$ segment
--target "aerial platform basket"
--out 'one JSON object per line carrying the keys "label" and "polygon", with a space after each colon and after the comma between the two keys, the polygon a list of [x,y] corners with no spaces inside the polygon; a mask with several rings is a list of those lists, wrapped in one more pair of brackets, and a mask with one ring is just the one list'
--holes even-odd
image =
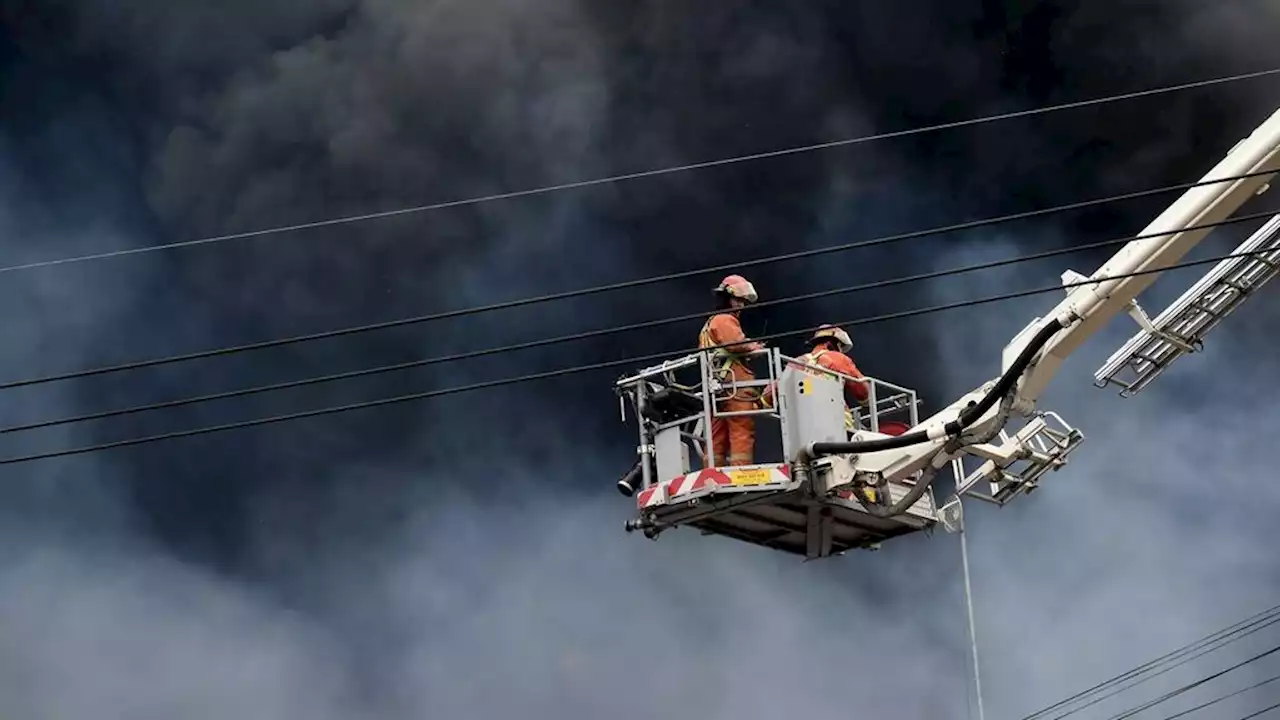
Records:
{"label": "aerial platform basket", "polygon": [[[651,539],[670,528],[684,526],[813,559],[839,554],[851,549],[874,549],[883,540],[932,528],[938,512],[930,490],[902,514],[886,518],[868,513],[862,502],[895,503],[912,490],[912,479],[855,489],[851,477],[836,479],[831,463],[805,463],[801,451],[813,442],[848,440],[843,383],[850,378],[770,349],[751,354],[760,378],[749,382],[719,382],[706,352],[697,352],[644,370],[618,381],[615,387],[625,401],[629,399],[640,421],[639,466],[642,484],[635,496],[638,515],[627,523],[628,531],[641,530]],[[899,435],[919,422],[916,392],[873,378],[863,378],[868,388],[868,403],[852,413],[860,438]],[[709,463],[712,419],[748,415],[756,423],[756,464],[716,468]],[[759,393],[766,385],[778,388],[773,406],[735,412],[719,412],[716,399],[749,388]]]}

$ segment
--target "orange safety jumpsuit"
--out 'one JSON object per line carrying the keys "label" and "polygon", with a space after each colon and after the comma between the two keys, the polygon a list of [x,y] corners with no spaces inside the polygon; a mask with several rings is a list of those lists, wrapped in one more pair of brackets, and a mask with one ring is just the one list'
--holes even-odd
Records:
{"label": "orange safety jumpsuit", "polygon": [[[754,374],[739,355],[762,349],[763,345],[746,339],[736,312],[724,312],[711,316],[700,331],[699,347],[703,349],[720,346],[728,346],[712,351],[712,364],[724,383],[754,381]],[[755,436],[754,417],[747,415],[713,419],[711,423],[713,466],[720,467],[752,464]],[[756,409],[761,398],[757,387],[737,388],[731,387],[729,396],[717,400],[716,409],[720,412],[736,412]]]}
{"label": "orange safety jumpsuit", "polygon": [[[813,350],[797,359],[807,364],[816,366],[854,378],[865,378],[850,357],[841,352],[818,345]],[[859,405],[866,403],[869,397],[869,391],[866,384],[852,380],[845,380],[846,398],[851,395]],[[855,429],[852,412],[846,407],[845,416],[846,429],[851,432]],[[812,374],[819,375],[815,370],[805,369]]]}

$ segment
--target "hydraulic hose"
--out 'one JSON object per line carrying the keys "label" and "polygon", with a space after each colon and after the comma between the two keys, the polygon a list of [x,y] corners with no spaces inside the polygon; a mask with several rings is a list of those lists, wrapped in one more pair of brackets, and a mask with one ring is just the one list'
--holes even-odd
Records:
{"label": "hydraulic hose", "polygon": [[1010,391],[1038,353],[1051,338],[1067,326],[1059,319],[1054,319],[1036,334],[992,389],[978,403],[963,410],[956,419],[944,427],[945,433],[950,436],[958,435],[988,410],[1006,394]]}
{"label": "hydraulic hose", "polygon": [[[941,468],[931,463],[922,473],[915,485],[901,500],[887,508],[878,505],[865,494],[864,488],[855,487],[855,492],[858,496],[865,512],[879,518],[890,518],[904,513],[918,501],[931,485]],[[987,443],[996,436],[1007,419],[1010,411],[1009,403],[1002,404],[997,423],[980,437],[973,440],[977,443]],[[957,449],[960,443],[959,437],[953,437],[944,448],[948,453]],[[1010,389],[1006,399],[1013,393]]]}
{"label": "hydraulic hose", "polygon": [[1007,370],[981,400],[967,407],[959,413],[956,419],[943,425],[941,433],[924,429],[912,431],[899,436],[869,440],[846,442],[821,442],[810,444],[807,455],[812,458],[825,455],[866,453],[905,447],[948,436],[958,436],[1010,391],[1037,354],[1054,335],[1067,326],[1061,319],[1054,319],[1039,330]]}
{"label": "hydraulic hose", "polygon": [[877,518],[889,518],[902,514],[915,505],[929,488],[936,476],[939,469],[930,465],[923,473],[914,486],[905,496],[892,506],[884,507],[876,504],[866,497],[862,487],[856,489],[863,511]]}

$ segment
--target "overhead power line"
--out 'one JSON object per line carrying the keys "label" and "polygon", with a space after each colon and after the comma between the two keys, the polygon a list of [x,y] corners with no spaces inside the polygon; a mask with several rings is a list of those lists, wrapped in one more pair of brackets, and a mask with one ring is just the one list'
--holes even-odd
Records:
{"label": "overhead power line", "polygon": [[387,329],[584,296],[744,268],[887,244],[934,235],[951,233],[1074,210],[1203,186],[1232,182],[1259,176],[1275,175],[1276,170],[1270,170],[1167,186],[1024,212],[824,247],[656,276],[480,306],[259,342],[170,356],[0,383],[0,390],[4,390],[235,354]]}
{"label": "overhead power line", "polygon": [[[0,466],[82,454],[161,441],[371,408],[553,378],[669,358],[679,353],[660,353],[576,366],[447,388],[243,421],[161,434],[63,450],[0,459]],[[1047,293],[1059,293],[1069,288],[1218,262],[1236,257],[1249,257],[1264,254],[1271,250],[1253,250],[1174,264],[1163,267],[1113,275],[1103,279],[1088,279],[964,301],[844,321],[837,324],[848,327],[900,319]],[[764,341],[811,333],[822,326],[806,328],[761,336],[755,340]]]}
{"label": "overhead power line", "polygon": [[[0,428],[0,434],[4,434],[172,408],[382,374],[438,364],[514,352],[705,318],[719,311],[699,312],[490,348],[290,381],[68,417],[40,421]],[[786,304],[906,284],[984,270],[1115,245],[1137,240],[1168,235],[1168,230],[1133,236],[1126,236],[1103,241],[923,273],[759,302],[752,306],[756,308]],[[1278,212],[1274,210],[1239,216],[1201,225],[1185,226],[1183,230],[1206,229],[1271,217]]]}
{"label": "overhead power line", "polygon": [[[1275,622],[1280,616],[1280,605],[1275,605],[1263,611],[1154,659],[1026,716],[1021,720],[1036,720],[1054,711],[1100,693],[1133,678],[1138,678],[1158,668],[1204,648],[1222,642],[1216,649],[1241,639]],[[1073,713],[1115,694],[1110,693],[1085,705],[1074,708]],[[1117,691],[1123,691],[1143,681],[1132,683],[1122,687]],[[1166,671],[1162,670],[1147,677],[1153,677]],[[1179,666],[1180,662],[1167,669]],[[1200,655],[1192,655],[1189,660]]]}
{"label": "overhead power line", "polygon": [[1235,637],[1227,637],[1220,645],[1203,647],[1179,660],[1119,687],[1114,688],[1110,692],[1099,695],[1090,701],[1082,704],[1060,715],[1055,716],[1053,720],[1061,720],[1116,695],[1174,670],[1202,656],[1216,651],[1230,644],[1280,622],[1280,617],[1272,617],[1251,627],[1238,631]]}
{"label": "overhead power line", "polygon": [[871,135],[649,170],[436,203],[214,236],[153,246],[127,249],[0,267],[0,273],[40,268],[221,242],[347,224],[556,192],[624,181],[665,175],[903,137],[1050,113],[1270,76],[1280,74],[1280,68],[1264,70],[1036,108]]}
{"label": "overhead power line", "polygon": [[[1187,715],[1231,698],[1236,697],[1246,692],[1280,680],[1280,675],[1276,675],[1272,677],[1224,695],[1164,718],[1162,720],[1176,720]],[[1280,707],[1279,705],[1272,707]]]}
{"label": "overhead power line", "polygon": [[1252,720],[1264,714],[1280,708],[1280,702],[1271,705],[1258,711],[1252,713],[1240,719],[1241,720]]}
{"label": "overhead power line", "polygon": [[1107,720],[1126,720],[1148,709],[1203,685],[1211,681],[1252,663],[1274,654],[1280,651],[1280,644],[1229,667],[1177,688],[1161,696],[1111,717]]}

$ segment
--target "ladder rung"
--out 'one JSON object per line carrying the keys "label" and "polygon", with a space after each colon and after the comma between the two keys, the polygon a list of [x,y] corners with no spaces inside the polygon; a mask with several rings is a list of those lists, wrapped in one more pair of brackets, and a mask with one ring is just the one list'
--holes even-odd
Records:
{"label": "ladder rung", "polygon": [[1276,262],[1262,255],[1255,255],[1246,259],[1245,260],[1245,264],[1257,264],[1273,268],[1277,267]]}
{"label": "ladder rung", "polygon": [[1270,266],[1265,269],[1247,268],[1240,276],[1254,275],[1251,279],[1245,280],[1241,280],[1240,284],[1244,286],[1246,292],[1251,291],[1271,279],[1276,273],[1276,266]]}
{"label": "ladder rung", "polygon": [[1216,318],[1222,318],[1221,314],[1214,310],[1204,306],[1198,300],[1191,303],[1190,307]]}
{"label": "ladder rung", "polygon": [[1126,390],[1131,389],[1132,384],[1123,380],[1118,378],[1119,372],[1124,368],[1118,368],[1116,373],[1101,378],[1104,385],[1109,384],[1120,386]]}
{"label": "ladder rung", "polygon": [[[1207,320],[1203,323],[1197,322],[1211,317],[1206,312],[1192,317],[1182,317],[1177,324],[1179,331],[1169,333],[1181,343],[1188,345],[1196,345],[1204,331],[1212,323]],[[1174,346],[1178,343],[1169,343]]]}
{"label": "ladder rung", "polygon": [[1211,300],[1220,300],[1229,297],[1232,292],[1239,292],[1243,290],[1239,284],[1234,281],[1223,278],[1218,280],[1213,288],[1204,294],[1205,298]]}

